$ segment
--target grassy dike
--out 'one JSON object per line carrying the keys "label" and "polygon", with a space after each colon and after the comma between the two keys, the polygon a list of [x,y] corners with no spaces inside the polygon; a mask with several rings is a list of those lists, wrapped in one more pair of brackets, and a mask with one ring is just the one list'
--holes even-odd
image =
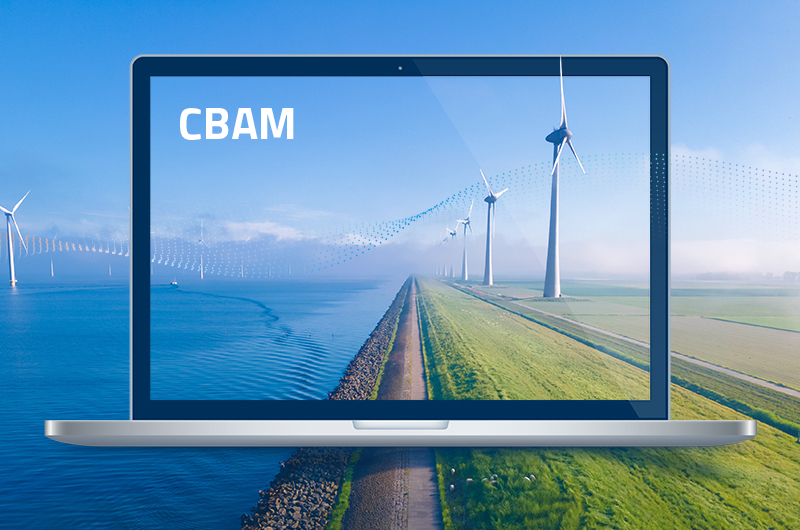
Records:
{"label": "grassy dike", "polygon": [[[800,498],[800,447],[795,438],[761,423],[755,441],[717,448],[570,449],[437,449],[437,464],[445,525],[447,529],[486,528],[601,528],[800,528],[800,514],[796,499]],[[470,385],[476,383],[476,396],[506,399],[528,392],[532,399],[543,395],[561,396],[573,391],[571,380],[549,378],[553,367],[543,360],[541,374],[533,377],[535,385],[529,386],[519,378],[528,379],[537,350],[555,340],[575,351],[562,351],[559,355],[582,370],[581,365],[605,366],[610,378],[598,373],[592,391],[600,395],[614,392],[620,381],[627,382],[623,388],[636,389],[635,383],[646,385],[648,373],[596,349],[586,352],[587,344],[566,337],[554,338],[548,334],[556,331],[545,326],[525,327],[532,321],[434,281],[419,280],[417,301],[420,308],[422,336],[432,395],[440,399],[471,398]],[[673,385],[672,408],[675,419],[741,419],[744,415],[689,390]],[[518,348],[521,340],[509,332],[529,328],[528,350]],[[496,483],[481,480],[497,474]],[[516,352],[517,367],[508,351]],[[591,356],[601,360],[593,365]],[[556,383],[567,388],[553,388]],[[537,478],[525,481],[532,474]]]}
{"label": "grassy dike", "polygon": [[342,526],[342,520],[346,511],[349,507],[349,497],[351,492],[353,475],[361,453],[361,448],[358,448],[351,454],[347,469],[334,506],[330,518],[325,530],[341,530]]}

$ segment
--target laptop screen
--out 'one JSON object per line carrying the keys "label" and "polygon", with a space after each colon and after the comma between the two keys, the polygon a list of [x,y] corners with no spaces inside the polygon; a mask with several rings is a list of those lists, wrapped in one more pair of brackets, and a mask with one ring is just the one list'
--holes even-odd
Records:
{"label": "laptop screen", "polygon": [[[654,153],[650,75],[583,75],[570,59],[547,58],[543,75],[446,75],[421,69],[405,76],[399,63],[391,75],[310,75],[167,75],[148,75],[149,235],[148,268],[134,266],[134,292],[140,292],[137,273],[148,274],[148,402],[160,410],[201,405],[214,417],[229,417],[235,403],[251,411],[243,417],[270,417],[279,406],[330,418],[334,401],[372,402],[355,415],[419,417],[419,410],[458,411],[465,418],[488,402],[526,403],[526,417],[582,416],[578,410],[612,410],[615,404],[652,404],[651,354],[653,238],[652,170],[666,153]],[[145,250],[134,234],[135,255]],[[444,410],[433,402],[459,402]]]}

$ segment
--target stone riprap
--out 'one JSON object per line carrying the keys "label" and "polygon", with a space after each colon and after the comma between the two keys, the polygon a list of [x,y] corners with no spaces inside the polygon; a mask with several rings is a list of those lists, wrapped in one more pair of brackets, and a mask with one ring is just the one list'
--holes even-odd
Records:
{"label": "stone riprap", "polygon": [[[336,500],[352,452],[351,448],[305,448],[296,450],[287,461],[281,464],[281,469],[267,489],[259,491],[260,499],[250,515],[241,515],[242,530],[294,529],[303,530],[324,530]],[[369,400],[376,384],[411,283],[410,278],[403,285],[381,320],[346,369],[338,385],[327,397],[332,400]]]}

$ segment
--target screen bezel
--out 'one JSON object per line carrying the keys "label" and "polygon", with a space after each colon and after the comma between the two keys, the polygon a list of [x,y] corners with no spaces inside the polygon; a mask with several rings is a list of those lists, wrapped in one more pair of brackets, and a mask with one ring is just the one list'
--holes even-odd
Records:
{"label": "screen bezel", "polygon": [[560,56],[138,56],[131,64],[131,333],[131,419],[141,420],[452,420],[598,420],[669,419],[670,350],[669,345],[669,190],[668,171],[669,149],[669,65],[662,56],[563,56],[563,76],[647,76],[650,83],[650,400],[638,400],[401,401],[265,400],[150,400],[150,98],[151,78],[163,76],[313,76],[317,77],[334,76],[558,76]]}

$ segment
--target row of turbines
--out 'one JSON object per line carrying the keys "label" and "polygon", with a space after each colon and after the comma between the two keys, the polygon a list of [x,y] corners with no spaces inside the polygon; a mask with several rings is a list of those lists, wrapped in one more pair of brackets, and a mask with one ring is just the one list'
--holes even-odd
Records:
{"label": "row of turbines", "polygon": [[[550,223],[544,297],[561,297],[559,250],[559,166],[564,147],[568,145],[573,153],[581,169],[585,173],[571,140],[572,132],[568,129],[563,84],[563,69],[560,62],[561,109],[561,123],[545,139],[554,145],[553,164],[551,172],[552,177]],[[486,253],[483,285],[493,285],[493,269],[492,244],[496,230],[495,223],[497,200],[510,189],[508,187],[495,194],[481,168],[480,173],[489,194],[484,199],[488,206],[487,215]],[[27,253],[28,248],[16,222],[15,213],[30,191],[10,210],[0,207],[6,215],[10,282],[12,286],[17,283],[14,266],[13,237],[11,226],[13,224]],[[449,229],[444,241],[456,239],[459,227],[463,227],[464,242],[461,280],[468,280],[466,235],[468,231],[472,234],[471,217],[474,201],[466,217],[458,220],[454,230]],[[204,226],[201,218],[200,237],[197,242],[198,248],[211,247],[204,239]],[[199,277],[204,278],[204,252],[200,252]],[[415,219],[433,211],[438,205],[423,213],[403,221],[403,227]],[[50,243],[46,238],[46,249],[50,250]],[[451,267],[451,275],[455,277],[454,267]],[[241,276],[244,276],[244,265],[242,264]],[[78,250],[83,250],[82,246],[78,243]],[[52,242],[55,252],[55,237]],[[113,254],[117,254],[116,245]],[[76,250],[74,243],[71,250]],[[101,245],[100,252],[104,252]],[[108,247],[105,252],[110,253]]]}
{"label": "row of turbines", "polygon": [[[559,127],[554,129],[544,140],[554,145],[553,158],[549,233],[548,238],[548,249],[543,297],[551,298],[561,297],[559,246],[559,169],[561,156],[566,145],[570,148],[584,174],[586,174],[571,140],[572,132],[568,129],[563,82],[563,70],[560,59],[561,114],[561,121]],[[510,188],[494,193],[482,170],[479,170],[489,194],[483,200],[488,203],[485,263],[483,285],[493,285],[492,243],[496,231],[495,220],[497,201]],[[447,234],[442,242],[454,241],[457,236],[459,225],[463,226],[464,238],[461,281],[469,280],[467,257],[467,230],[472,231],[470,221],[473,205],[471,204],[468,214],[464,219],[456,220],[456,229],[447,228]],[[450,276],[455,277],[454,267],[451,267]],[[445,266],[445,276],[449,275]]]}
{"label": "row of turbines", "polygon": [[[12,228],[12,223],[19,240],[19,248],[17,257],[21,257],[23,248],[26,254],[37,254],[37,239],[35,235],[29,248],[30,235],[23,237],[19,228],[15,215],[18,208],[29,194],[30,190],[9,210],[0,205],[0,210],[5,214],[7,227],[6,236],[9,271],[9,281],[12,287],[17,284],[14,249],[16,237]],[[100,243],[99,249],[94,242],[91,247],[87,244],[62,241],[56,242],[57,235],[52,240],[44,237],[44,246],[42,242],[42,237],[38,238],[38,254],[61,251],[88,252],[97,252],[128,257],[130,253],[130,244],[126,249],[121,243],[118,251],[115,241],[113,248],[107,241],[105,251]],[[51,276],[54,276],[53,263],[51,259]],[[2,231],[0,231],[0,241],[2,241]],[[109,264],[109,276],[112,268]],[[0,255],[2,250],[2,245],[0,245]]]}

